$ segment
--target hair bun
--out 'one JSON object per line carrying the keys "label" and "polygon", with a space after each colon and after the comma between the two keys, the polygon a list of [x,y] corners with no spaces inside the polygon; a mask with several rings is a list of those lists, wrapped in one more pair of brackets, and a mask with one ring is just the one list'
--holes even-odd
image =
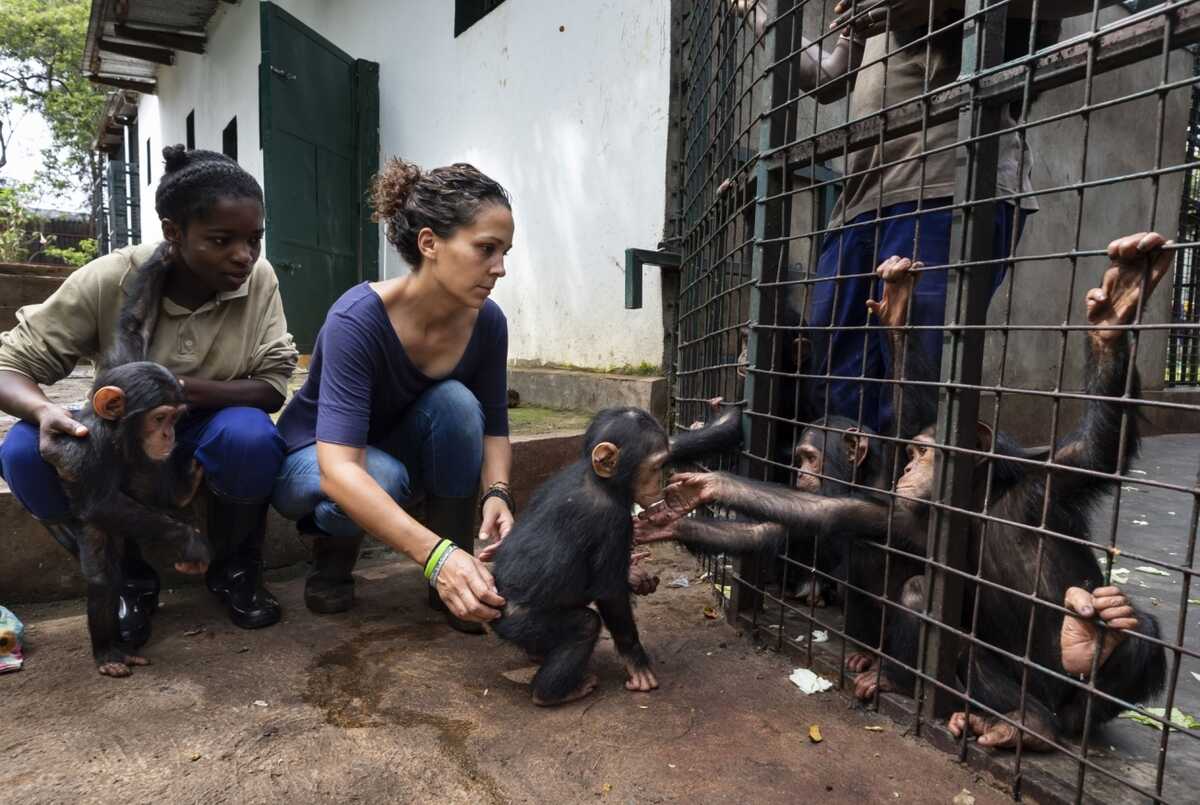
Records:
{"label": "hair bun", "polygon": [[180,143],[162,148],[162,155],[164,160],[166,173],[171,173],[181,169],[188,165],[190,161],[186,147]]}
{"label": "hair bun", "polygon": [[422,177],[422,172],[416,164],[393,157],[389,159],[382,169],[375,177],[372,188],[372,202],[377,220],[386,220],[391,218],[402,209],[413,188]]}

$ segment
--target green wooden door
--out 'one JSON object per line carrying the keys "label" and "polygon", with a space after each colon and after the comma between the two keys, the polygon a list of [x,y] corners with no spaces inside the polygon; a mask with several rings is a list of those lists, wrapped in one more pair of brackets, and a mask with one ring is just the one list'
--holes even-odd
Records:
{"label": "green wooden door", "polygon": [[260,69],[261,132],[265,177],[267,255],[276,269],[289,326],[302,353],[309,353],[329,306],[348,288],[359,281],[378,279],[378,229],[370,220],[366,197],[367,184],[378,166],[378,65],[354,59],[272,3],[261,4],[262,59]]}

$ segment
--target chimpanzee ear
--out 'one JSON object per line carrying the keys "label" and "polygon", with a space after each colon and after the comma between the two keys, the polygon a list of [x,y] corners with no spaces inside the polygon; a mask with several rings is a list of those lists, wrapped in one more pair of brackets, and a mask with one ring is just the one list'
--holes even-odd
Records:
{"label": "chimpanzee ear", "polygon": [[92,408],[98,416],[111,421],[119,420],[124,414],[125,408],[125,394],[121,388],[114,386],[105,386],[98,389],[92,397]]}
{"label": "chimpanzee ear", "polygon": [[848,460],[855,466],[860,466],[863,461],[867,456],[869,448],[869,437],[863,433],[856,427],[852,427],[847,429],[844,437]]}
{"label": "chimpanzee ear", "polygon": [[614,444],[610,442],[601,442],[594,447],[591,458],[593,471],[601,478],[611,478],[616,472],[620,449]]}
{"label": "chimpanzee ear", "polygon": [[994,430],[986,423],[981,421],[977,421],[977,449],[984,452],[989,452],[992,448],[994,440]]}

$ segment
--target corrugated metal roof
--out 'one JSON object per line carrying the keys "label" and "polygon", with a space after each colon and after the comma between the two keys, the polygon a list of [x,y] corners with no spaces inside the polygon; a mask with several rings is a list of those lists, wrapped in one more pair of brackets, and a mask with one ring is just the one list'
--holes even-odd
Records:
{"label": "corrugated metal roof", "polygon": [[93,0],[84,54],[82,69],[94,82],[153,93],[156,87],[156,71],[161,64],[173,62],[176,49],[202,53],[206,42],[205,28],[221,4],[230,0]]}

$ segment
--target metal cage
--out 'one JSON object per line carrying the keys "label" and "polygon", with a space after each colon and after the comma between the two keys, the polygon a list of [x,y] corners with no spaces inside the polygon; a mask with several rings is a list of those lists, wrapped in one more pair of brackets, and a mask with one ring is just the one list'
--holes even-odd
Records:
{"label": "metal cage", "polygon": [[[785,544],[767,554],[710,556],[705,561],[729,621],[855,689],[845,658],[859,652],[880,668],[900,668],[912,685],[866,702],[908,722],[932,742],[1007,781],[1015,794],[1062,801],[1195,801],[1200,768],[1200,594],[1193,582],[1200,497],[1200,392],[1200,317],[1196,305],[1197,194],[1200,1],[1093,3],[1060,21],[1050,0],[965,0],[960,12],[934,16],[944,4],[856,0],[839,20],[832,0],[686,0],[677,4],[677,230],[669,242],[681,255],[672,369],[675,428],[707,418],[712,398],[744,404],[744,448],[716,465],[745,477],[790,486],[797,480],[797,449],[807,429],[837,442],[867,434],[886,462],[886,488],[820,473],[842,491],[871,497],[890,513],[911,502],[891,487],[915,448],[934,451],[935,474],[919,551],[898,538],[894,518],[885,538],[842,540],[835,522],[819,538],[791,529]],[[1071,616],[1051,575],[1065,545],[1094,559],[1096,577],[1120,587],[1140,612],[1138,630],[1118,632],[1090,622],[1092,671],[1072,675],[1036,651]],[[1115,336],[1088,322],[1086,294],[1108,269],[1107,244],[1118,236],[1155,230],[1173,240],[1174,269]],[[884,289],[873,268],[895,249],[923,258],[909,319],[890,332],[859,307]],[[1108,670],[1110,639],[1163,658],[1163,691],[1146,700],[1127,700],[1103,679],[1144,672]],[[955,712],[1012,728],[1014,746],[994,750],[947,729]],[[1054,489],[1073,489],[1080,477],[1099,492],[1086,529],[1057,527],[1056,513],[1074,504]],[[1010,472],[1039,480],[1038,503],[1023,520],[1006,512],[1001,477]],[[1120,342],[1122,388],[1097,391],[1090,355]],[[999,584],[986,570],[988,551],[1019,558],[1031,572],[1028,587]],[[1070,698],[1080,723],[1048,729],[1036,714],[1051,687]],[[902,429],[905,413],[936,397],[928,448]],[[889,623],[902,618],[917,624],[916,654],[891,652]],[[1020,631],[997,643],[989,601],[1019,610]],[[1107,457],[1081,459],[1066,446],[1104,432],[1116,446]],[[889,343],[933,359],[931,379],[913,379]],[[1001,712],[989,704],[989,684],[1002,677],[1019,693],[1019,706]],[[853,606],[869,606],[879,619],[874,635],[850,634],[846,620]],[[864,552],[882,580],[863,583],[846,570],[845,553]],[[897,573],[920,580],[918,597],[895,595]],[[851,53],[844,68],[824,60],[841,46]],[[717,506],[709,516],[736,519],[744,515]],[[892,20],[902,6],[924,11]],[[855,426],[829,424],[836,413]]]}

